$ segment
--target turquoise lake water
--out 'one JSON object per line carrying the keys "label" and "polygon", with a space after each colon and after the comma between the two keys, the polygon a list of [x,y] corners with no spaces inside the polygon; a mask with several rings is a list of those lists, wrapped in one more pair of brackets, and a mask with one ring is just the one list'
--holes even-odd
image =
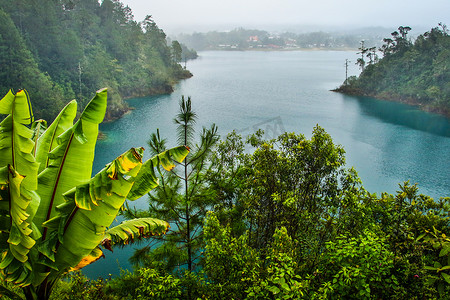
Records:
{"label": "turquoise lake water", "polygon": [[[200,59],[188,62],[188,68],[195,76],[179,83],[172,94],[129,100],[129,104],[136,109],[119,120],[101,125],[101,129],[108,138],[97,143],[94,172],[98,171],[107,163],[131,147],[146,146],[150,135],[159,128],[162,136],[167,138],[171,147],[176,145],[174,117],[178,110],[178,104],[182,95],[192,98],[193,108],[198,114],[198,129],[215,123],[223,136],[234,129],[246,136],[258,129],[265,129],[267,138],[275,137],[284,131],[302,133],[310,137],[313,128],[317,123],[331,135],[335,143],[342,145],[346,151],[347,167],[353,166],[358,172],[366,189],[379,194],[383,192],[394,193],[398,188],[398,183],[408,180],[418,184],[421,193],[437,198],[450,195],[450,120],[441,116],[424,112],[408,105],[362,97],[351,97],[329,91],[342,83],[345,78],[345,59],[356,61],[355,52],[337,51],[242,52],[213,51],[200,53]],[[131,268],[127,260],[136,245],[122,249],[117,249],[112,253],[105,251],[106,258],[83,269],[86,275],[93,278],[119,274],[119,268]],[[145,209],[146,199],[141,199],[132,204]],[[348,75],[358,75],[357,67],[352,64]]]}

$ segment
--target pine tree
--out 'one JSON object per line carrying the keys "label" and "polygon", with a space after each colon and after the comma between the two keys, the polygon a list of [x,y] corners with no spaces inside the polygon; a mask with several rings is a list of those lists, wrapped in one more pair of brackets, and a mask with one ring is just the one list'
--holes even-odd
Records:
{"label": "pine tree", "polygon": [[[178,142],[192,149],[182,164],[169,172],[161,168],[158,169],[160,184],[150,195],[148,211],[128,210],[129,217],[138,215],[159,216],[171,223],[171,230],[159,240],[157,245],[151,244],[137,251],[130,260],[135,264],[153,267],[170,272],[177,268],[185,268],[190,271],[194,270],[199,261],[200,251],[202,244],[202,224],[207,211],[214,203],[215,199],[206,179],[206,173],[211,161],[212,150],[218,141],[217,128],[213,123],[209,129],[203,128],[197,143],[195,143],[195,124],[198,116],[192,109],[192,103],[190,97],[186,100],[182,96],[179,112],[174,120],[177,127]],[[161,152],[165,150],[167,141],[160,137],[159,131],[152,134],[148,143],[152,154]]]}

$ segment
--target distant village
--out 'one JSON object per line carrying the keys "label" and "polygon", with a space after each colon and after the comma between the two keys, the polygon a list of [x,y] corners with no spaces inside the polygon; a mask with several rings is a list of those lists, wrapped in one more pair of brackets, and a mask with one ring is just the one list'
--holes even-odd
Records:
{"label": "distant village", "polygon": [[205,33],[197,33],[181,35],[175,38],[192,49],[199,50],[284,50],[307,49],[357,49],[362,39],[370,44],[377,45],[381,43],[382,39],[382,35],[368,35],[341,33],[316,32],[297,34],[287,32],[285,33],[270,33],[266,31],[258,30],[249,30],[240,28],[231,31],[223,32],[214,31]]}
{"label": "distant village", "polygon": [[232,50],[257,49],[280,50],[287,49],[285,50],[293,49],[308,48],[312,49],[317,48],[337,48],[339,47],[346,48],[345,44],[336,45],[321,43],[308,44],[301,46],[297,44],[297,40],[292,38],[284,38],[279,36],[273,35],[269,36],[265,39],[261,39],[256,35],[252,36],[249,36],[246,42],[249,43],[244,45],[236,44],[219,44],[218,47],[223,50]]}

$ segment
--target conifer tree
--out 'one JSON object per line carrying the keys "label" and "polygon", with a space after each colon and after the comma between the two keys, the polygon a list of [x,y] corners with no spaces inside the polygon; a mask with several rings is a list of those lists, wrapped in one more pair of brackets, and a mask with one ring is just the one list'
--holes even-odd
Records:
{"label": "conifer tree", "polygon": [[[171,225],[171,229],[165,236],[160,238],[157,245],[150,244],[139,250],[132,256],[131,260],[134,264],[153,267],[170,272],[179,267],[192,271],[198,263],[202,241],[202,224],[207,211],[214,203],[213,193],[207,184],[206,173],[211,161],[212,148],[217,144],[219,138],[216,127],[213,123],[209,129],[203,128],[198,141],[195,141],[195,124],[198,116],[192,109],[192,103],[190,97],[186,100],[182,96],[179,112],[173,122],[178,125],[177,129],[178,141],[192,149],[184,162],[180,166],[169,172],[161,168],[158,169],[160,185],[149,196],[149,211],[128,210],[129,217],[139,215],[163,216]],[[161,152],[165,150],[167,141],[161,138],[159,131],[152,134],[148,143],[152,154]]]}

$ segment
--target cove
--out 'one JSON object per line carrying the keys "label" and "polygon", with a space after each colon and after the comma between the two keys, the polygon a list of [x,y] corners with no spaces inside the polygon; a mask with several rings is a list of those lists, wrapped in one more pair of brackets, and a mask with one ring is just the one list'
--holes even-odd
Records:
{"label": "cove", "polygon": [[[412,183],[418,183],[420,193],[437,198],[450,195],[450,120],[441,116],[421,111],[414,107],[403,104],[363,97],[347,96],[329,91],[340,85],[345,79],[345,59],[356,62],[355,52],[339,51],[302,51],[268,52],[209,51],[200,53],[200,58],[188,63],[188,68],[195,76],[179,83],[172,94],[128,100],[130,105],[135,108],[131,113],[114,122],[102,124],[100,128],[108,138],[97,143],[94,172],[98,171],[106,164],[131,147],[147,146],[150,134],[159,128],[162,136],[167,138],[169,146],[176,146],[175,126],[172,121],[178,110],[178,103],[182,95],[192,98],[193,108],[198,115],[197,129],[215,122],[222,137],[234,129],[244,136],[258,129],[265,129],[267,138],[274,137],[284,131],[303,133],[309,138],[314,126],[319,123],[332,137],[334,142],[343,146],[346,152],[346,166],[354,166],[368,191],[379,194],[383,192],[395,193],[399,183],[408,180]],[[106,257],[82,270],[89,278],[106,277],[119,274],[119,267],[131,269],[127,260],[137,246],[131,246],[111,252],[105,251]],[[146,198],[130,203],[137,207],[146,208]],[[358,68],[352,64],[348,75],[358,75]]]}

